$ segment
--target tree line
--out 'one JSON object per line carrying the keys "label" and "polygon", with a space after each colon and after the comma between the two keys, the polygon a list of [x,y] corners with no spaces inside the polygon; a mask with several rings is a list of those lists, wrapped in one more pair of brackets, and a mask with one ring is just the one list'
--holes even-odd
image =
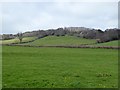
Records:
{"label": "tree line", "polygon": [[31,37],[35,36],[39,38],[42,38],[48,36],[53,36],[51,35],[58,36],[66,36],[64,35],[74,36],[82,38],[92,39],[96,39],[96,40],[98,43],[111,41],[114,40],[119,40],[120,34],[120,29],[115,28],[113,29],[107,29],[104,31],[103,31],[99,29],[94,29],[82,27],[67,27],[63,28],[52,29],[44,30],[40,30],[28,32],[22,33],[18,33],[14,35],[12,34],[6,34],[0,35],[1,38],[0,39],[6,40],[9,39],[15,38],[17,37],[20,41],[21,43],[24,36],[25,37]]}

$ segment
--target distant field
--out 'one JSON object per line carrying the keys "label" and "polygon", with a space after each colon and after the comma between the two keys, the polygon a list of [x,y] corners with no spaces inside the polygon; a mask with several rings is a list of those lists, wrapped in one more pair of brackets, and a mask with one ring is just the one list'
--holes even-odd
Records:
{"label": "distant field", "polygon": [[[32,42],[28,42],[31,41],[37,38],[38,37],[27,37],[23,38],[23,41],[21,42],[25,42],[27,43],[18,44],[21,45],[25,45],[40,46],[62,46],[60,45],[67,46],[76,46],[83,45],[98,46],[118,46],[118,40],[108,42],[102,43],[100,43],[96,44],[96,40],[94,39],[90,39],[80,38],[73,36],[49,36],[39,39],[36,40]],[[19,43],[19,39],[17,38],[9,40],[5,40],[1,41],[0,39],[0,44],[10,44]]]}
{"label": "distant field", "polygon": [[56,36],[48,36],[37,40],[33,42],[27,43],[25,45],[41,46],[51,46],[64,45],[78,45],[87,44],[91,44],[96,43],[96,40],[90,39],[79,38],[74,36],[58,36],[60,37]]}
{"label": "distant field", "polygon": [[[0,44],[6,44],[19,43],[20,42],[18,38],[14,38],[16,39],[5,40],[1,41],[3,40],[0,40]],[[23,38],[22,42],[26,42],[34,40],[36,37],[27,37]]]}
{"label": "distant field", "polygon": [[[17,88],[21,87],[22,88],[38,88],[42,87],[45,88],[59,88],[63,87],[74,88],[117,88],[118,86],[118,52],[117,50],[107,49],[88,49],[68,48],[38,48],[28,47],[8,46],[3,46],[3,53],[2,51],[3,57],[3,77],[2,75],[3,83],[3,87],[12,88],[12,87]],[[37,44],[38,40],[36,43]]]}
{"label": "distant field", "polygon": [[113,41],[102,43],[95,44],[95,46],[118,46],[118,40],[114,40],[116,41]]}

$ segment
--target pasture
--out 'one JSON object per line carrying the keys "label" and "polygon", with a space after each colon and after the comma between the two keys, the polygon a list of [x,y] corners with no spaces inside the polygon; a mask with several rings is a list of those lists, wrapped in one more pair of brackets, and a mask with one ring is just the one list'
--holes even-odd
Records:
{"label": "pasture", "polygon": [[[0,72],[2,72],[2,46],[0,46]],[[0,89],[2,89],[2,73],[0,73]]]}
{"label": "pasture", "polygon": [[[18,38],[13,38],[15,39],[5,40],[0,40],[0,44],[10,44],[19,43],[20,42]],[[28,42],[36,39],[36,37],[24,37],[22,41],[23,42]]]}
{"label": "pasture", "polygon": [[[93,46],[117,46],[115,47],[119,46],[118,44],[119,40],[117,40],[101,43],[96,43],[96,40],[94,39],[87,39],[73,36],[69,36],[65,35],[67,36],[48,36],[43,38],[37,39],[37,37],[24,37],[21,44],[18,42],[20,42],[18,38],[7,40],[0,40],[0,44],[15,44],[16,42],[16,45],[26,45],[30,46],[28,45],[33,46],[78,46],[82,45]],[[33,42],[30,42],[31,41]]]}
{"label": "pasture", "polygon": [[120,46],[118,45],[119,41],[120,40],[115,40],[113,41],[107,42],[96,44],[94,45],[97,46]]}
{"label": "pasture", "polygon": [[117,88],[118,86],[118,52],[117,50],[107,49],[93,49],[83,48],[85,49],[79,48],[40,48],[30,47],[10,46],[3,46],[3,52],[2,50],[3,60],[2,70],[3,70],[2,76],[3,82],[2,81],[3,88]]}
{"label": "pasture", "polygon": [[70,36],[48,36],[43,38],[33,41],[35,42],[25,43],[24,45],[40,46],[52,46],[63,45],[65,46],[70,45],[74,45],[72,46],[76,45],[74,46],[78,45],[77,46],[79,45],[88,44],[92,44],[96,43],[96,40],[92,39],[78,38],[80,37]]}

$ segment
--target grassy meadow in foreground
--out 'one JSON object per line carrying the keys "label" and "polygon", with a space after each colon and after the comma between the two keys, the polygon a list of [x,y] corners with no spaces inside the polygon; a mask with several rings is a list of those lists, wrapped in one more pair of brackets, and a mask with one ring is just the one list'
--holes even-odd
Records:
{"label": "grassy meadow in foreground", "polygon": [[2,46],[0,46],[0,89],[2,89]]}
{"label": "grassy meadow in foreground", "polygon": [[3,46],[3,53],[2,51],[3,57],[3,82],[3,87],[7,87],[10,88],[14,87],[19,88],[17,87],[25,88],[29,87],[30,88],[42,88],[40,87],[46,88],[44,87],[53,88],[62,88],[66,87],[73,88],[113,88],[118,87],[118,52],[117,50],[107,49],[88,49],[68,48],[39,48],[27,47],[7,46]]}

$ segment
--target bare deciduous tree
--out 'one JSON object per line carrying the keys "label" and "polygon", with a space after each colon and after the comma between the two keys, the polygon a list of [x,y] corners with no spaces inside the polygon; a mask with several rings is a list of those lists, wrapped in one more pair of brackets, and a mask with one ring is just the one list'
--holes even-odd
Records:
{"label": "bare deciduous tree", "polygon": [[21,44],[23,37],[23,32],[22,34],[21,32],[17,34],[18,38],[20,41]]}

